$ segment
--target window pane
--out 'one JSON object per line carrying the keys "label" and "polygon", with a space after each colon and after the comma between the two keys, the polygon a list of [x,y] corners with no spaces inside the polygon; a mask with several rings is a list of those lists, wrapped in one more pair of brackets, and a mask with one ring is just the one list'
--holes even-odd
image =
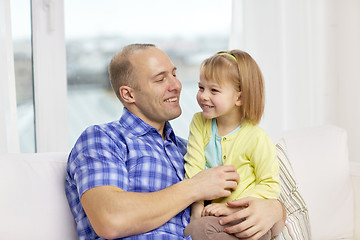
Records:
{"label": "window pane", "polygon": [[14,61],[16,88],[18,123],[20,143],[20,152],[35,152],[35,142],[34,119],[33,85],[32,62],[31,33],[30,2],[29,0],[11,0],[11,15],[13,39]]}
{"label": "window pane", "polygon": [[81,0],[65,0],[65,26],[67,50],[68,97],[70,136],[68,145],[73,146],[74,142],[82,131],[91,124],[108,122],[119,118],[122,111],[122,106],[113,93],[109,83],[107,71],[108,64],[112,56],[125,45],[132,43],[153,43],[166,52],[178,69],[177,74],[183,85],[181,100],[183,113],[178,119],[171,121],[175,131],[179,136],[187,138],[189,125],[193,114],[201,109],[197,106],[196,100],[197,84],[199,76],[199,66],[202,60],[220,50],[227,49],[229,40],[231,12],[231,0],[220,1],[216,0],[201,0],[195,1],[189,0],[175,1],[159,0],[155,1],[141,0],[124,1],[116,0],[97,1]]}

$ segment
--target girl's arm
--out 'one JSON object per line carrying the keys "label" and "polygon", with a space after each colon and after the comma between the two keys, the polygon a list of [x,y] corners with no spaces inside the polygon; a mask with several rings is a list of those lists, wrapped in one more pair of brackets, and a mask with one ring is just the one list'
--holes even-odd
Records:
{"label": "girl's arm", "polygon": [[201,201],[197,201],[199,202],[194,202],[191,206],[191,220],[200,218],[204,207],[204,203]]}
{"label": "girl's arm", "polygon": [[252,141],[253,143],[250,156],[250,163],[253,167],[256,179],[256,183],[254,188],[246,192],[242,197],[248,197],[248,196],[261,198],[272,199],[278,199],[280,192],[280,187],[279,166],[276,153],[276,149],[274,144],[266,133],[261,130],[262,132]]}
{"label": "girl's arm", "polygon": [[201,113],[196,113],[193,118],[190,125],[190,130],[187,147],[187,152],[184,158],[185,160],[185,166],[186,178],[191,178],[199,172],[205,169],[206,164],[204,148],[205,150],[204,135],[205,124],[202,117],[201,118]]}

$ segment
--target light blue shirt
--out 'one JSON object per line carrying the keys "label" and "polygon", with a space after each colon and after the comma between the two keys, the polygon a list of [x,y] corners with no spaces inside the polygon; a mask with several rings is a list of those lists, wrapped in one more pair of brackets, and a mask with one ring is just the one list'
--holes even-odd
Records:
{"label": "light blue shirt", "polygon": [[[221,142],[222,137],[217,134],[218,130],[217,128],[216,119],[212,119],[211,128],[211,138],[208,144],[207,144],[205,148],[206,168],[210,168],[215,167],[222,165],[223,165],[222,159],[222,155]],[[241,128],[241,125],[240,125],[230,133],[224,136],[223,137],[233,134]]]}

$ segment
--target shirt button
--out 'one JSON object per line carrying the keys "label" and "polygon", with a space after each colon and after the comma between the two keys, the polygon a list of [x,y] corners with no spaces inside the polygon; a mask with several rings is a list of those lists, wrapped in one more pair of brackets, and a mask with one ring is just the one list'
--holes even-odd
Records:
{"label": "shirt button", "polygon": [[228,139],[225,137],[224,136],[223,141],[226,141]]}
{"label": "shirt button", "polygon": [[223,157],[224,161],[226,159],[226,155],[224,155]]}

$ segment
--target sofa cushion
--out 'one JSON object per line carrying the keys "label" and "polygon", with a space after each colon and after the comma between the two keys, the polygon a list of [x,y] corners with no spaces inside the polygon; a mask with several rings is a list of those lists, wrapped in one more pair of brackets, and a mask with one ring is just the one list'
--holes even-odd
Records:
{"label": "sofa cushion", "polygon": [[65,190],[65,180],[67,153],[38,153],[36,154],[0,154],[0,227],[1,239],[42,239],[63,240],[77,239],[76,226],[66,199]]}
{"label": "sofa cushion", "polygon": [[298,189],[298,186],[295,178],[295,174],[288,158],[288,154],[286,148],[286,144],[284,139],[281,139],[279,143],[276,144],[277,156],[279,163],[281,187],[280,199],[283,203],[287,211],[287,219],[285,223],[285,227],[281,234],[276,239],[283,239],[290,240],[294,239],[301,240],[306,240],[311,239],[309,217],[307,208],[305,203]]}
{"label": "sofa cushion", "polygon": [[352,239],[354,226],[353,223],[354,216],[353,197],[349,172],[349,166],[347,142],[347,135],[345,131],[338,127],[329,125],[289,131],[282,135],[285,139],[289,158],[296,176],[298,185],[302,195],[307,205],[311,227],[312,239],[318,240],[339,239]]}

